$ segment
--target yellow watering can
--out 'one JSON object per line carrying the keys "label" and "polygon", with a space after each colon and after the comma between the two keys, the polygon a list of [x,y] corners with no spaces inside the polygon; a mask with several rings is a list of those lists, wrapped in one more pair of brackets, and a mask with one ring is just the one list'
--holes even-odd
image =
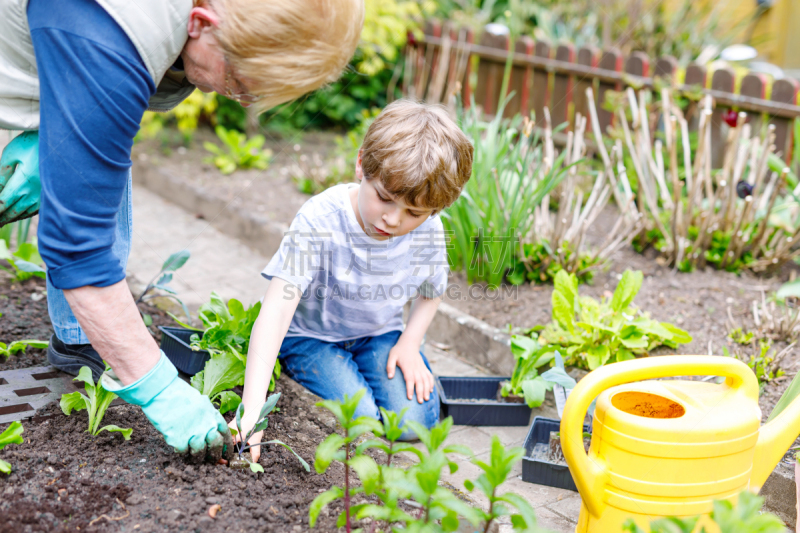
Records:
{"label": "yellow watering can", "polygon": [[[795,401],[771,422],[760,428],[761,412],[758,406],[758,383],[752,370],[734,358],[709,356],[661,356],[621,362],[602,367],[586,375],[572,391],[564,408],[561,426],[561,443],[565,457],[583,501],[576,533],[619,532],[624,521],[631,517],[647,531],[650,520],[666,516],[688,517],[703,515],[698,525],[705,525],[709,532],[719,531],[709,518],[713,500],[734,499],[743,489],[758,491],[800,431],[800,401]],[[587,457],[583,445],[583,422],[588,406],[597,397],[590,450]],[[640,381],[675,376],[725,376],[725,382],[721,384],[682,380]]]}

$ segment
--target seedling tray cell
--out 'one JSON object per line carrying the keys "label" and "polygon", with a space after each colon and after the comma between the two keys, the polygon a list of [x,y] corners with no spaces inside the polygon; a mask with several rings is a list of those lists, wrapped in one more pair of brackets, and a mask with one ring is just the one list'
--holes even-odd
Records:
{"label": "seedling tray cell", "polygon": [[[36,416],[37,410],[52,402],[60,402],[61,395],[83,389],[83,382],[72,381],[74,377],[51,366],[45,366],[13,370],[0,371],[0,424],[4,424],[27,419]],[[113,405],[120,403],[120,399],[115,399]]]}
{"label": "seedling tray cell", "polygon": [[204,332],[177,327],[174,327],[158,326],[162,333],[161,348],[165,354],[175,366],[179,370],[191,376],[203,370],[206,363],[210,358],[209,352],[203,350],[193,351],[190,345],[190,339],[191,335],[196,333],[202,338]]}
{"label": "seedling tray cell", "polygon": [[455,425],[482,426],[527,426],[530,420],[532,409],[525,404],[500,402],[496,400],[499,383],[511,379],[507,377],[436,377],[436,383],[441,402],[440,415],[442,419],[452,415]]}
{"label": "seedling tray cell", "polygon": [[[522,479],[527,482],[570,490],[578,492],[568,466],[550,462],[545,459],[549,450],[550,432],[555,431],[560,431],[560,420],[541,417],[535,417],[525,441],[525,454],[522,460]],[[589,432],[589,426],[584,424],[584,431]]]}

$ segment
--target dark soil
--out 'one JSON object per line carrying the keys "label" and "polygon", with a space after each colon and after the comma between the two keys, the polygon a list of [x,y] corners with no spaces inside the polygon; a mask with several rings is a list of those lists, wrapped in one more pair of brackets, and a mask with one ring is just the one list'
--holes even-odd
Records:
{"label": "dark soil", "polygon": [[[124,441],[120,435],[105,432],[93,437],[85,432],[88,419],[85,410],[65,417],[55,402],[36,413],[38,422],[24,421],[24,444],[7,446],[0,451],[0,458],[12,464],[12,475],[0,475],[0,533],[135,531],[252,531],[287,532],[308,531],[308,510],[312,499],[335,484],[343,486],[344,468],[334,463],[325,475],[305,471],[292,453],[277,445],[263,448],[260,462],[266,472],[258,474],[221,465],[194,465],[171,450],[138,407],[123,404],[109,408],[102,423],[134,429],[130,441]],[[278,439],[288,444],[312,466],[317,445],[338,426],[333,416],[314,405],[319,399],[284,375],[277,384],[277,391],[282,393],[277,412],[272,414],[263,440]],[[4,279],[1,330],[8,341],[35,335],[46,340],[52,332],[47,315],[46,298],[32,300],[29,295],[43,292],[45,283],[34,280],[12,286]],[[32,350],[0,364],[0,370],[47,364],[44,350]],[[336,502],[320,515],[315,531],[337,531],[335,523],[343,504]],[[161,310],[146,305],[141,309],[151,314],[155,325],[173,323]],[[214,519],[208,515],[210,506],[221,506]],[[380,452],[373,452],[376,459],[385,461]],[[0,425],[1,433],[8,425]]]}
{"label": "dark soil", "polygon": [[[16,340],[29,339],[49,341],[53,332],[48,313],[45,280],[35,277],[22,282],[11,283],[11,276],[0,271],[0,342],[8,344]],[[0,355],[0,370],[8,370],[47,365],[46,350],[26,347],[25,351],[11,356],[4,361]],[[152,316],[153,323],[148,329],[160,345],[161,333],[156,326],[173,326],[177,324],[162,310],[146,303],[139,303],[139,310]]]}
{"label": "dark soil", "polygon": [[[314,498],[333,484],[343,484],[343,470],[335,464],[324,476],[306,472],[291,453],[279,446],[265,447],[260,458],[265,473],[255,475],[248,470],[234,470],[222,465],[191,465],[172,451],[138,408],[125,404],[108,410],[103,423],[134,428],[131,440],[126,442],[117,434],[102,433],[94,438],[85,432],[88,417],[83,411],[66,418],[54,403],[50,408],[55,415],[38,424],[25,424],[25,444],[8,446],[0,452],[0,457],[13,465],[12,476],[0,475],[0,532],[47,531],[156,531],[163,530],[210,531],[262,531],[291,532],[308,530],[308,507]],[[279,439],[288,444],[312,466],[316,447],[337,425],[333,416],[312,405],[318,399],[284,375],[276,387],[283,394],[278,404],[280,411],[272,414],[263,440]],[[342,507],[333,504],[330,511],[322,514],[316,530],[335,531],[335,518]],[[206,513],[215,503],[222,507],[214,520]],[[104,514],[111,518],[126,517],[120,520],[95,519]]]}

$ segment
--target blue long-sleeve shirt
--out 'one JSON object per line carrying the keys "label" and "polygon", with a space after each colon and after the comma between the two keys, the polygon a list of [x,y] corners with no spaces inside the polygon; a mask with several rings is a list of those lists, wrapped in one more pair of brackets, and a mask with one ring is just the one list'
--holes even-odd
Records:
{"label": "blue long-sleeve shirt", "polygon": [[126,278],[123,264],[111,252],[115,236],[115,216],[120,208],[131,165],[131,148],[149,99],[155,91],[155,85],[135,47],[122,29],[106,11],[93,0],[29,0],[27,12],[40,82],[40,119],[39,144],[42,191],[38,230],[39,250],[48,268],[49,280],[58,289],[70,289],[86,286],[109,286]]}

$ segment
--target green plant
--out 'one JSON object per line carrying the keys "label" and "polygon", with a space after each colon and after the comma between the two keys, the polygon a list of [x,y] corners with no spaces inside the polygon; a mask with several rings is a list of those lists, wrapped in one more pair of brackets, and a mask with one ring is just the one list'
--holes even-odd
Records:
{"label": "green plant", "polygon": [[[358,452],[358,448],[353,449],[353,443],[360,437],[368,432],[378,435],[383,434],[383,427],[377,420],[365,416],[353,418],[359,402],[366,392],[366,389],[362,389],[352,396],[346,395],[342,401],[326,400],[315,404],[330,411],[335,417],[344,431],[344,436],[334,433],[330,435],[317,447],[314,466],[319,475],[325,473],[333,461],[341,462],[344,466],[345,474],[344,487],[335,486],[317,496],[311,504],[309,511],[309,526],[313,527],[322,509],[330,503],[340,498],[344,499],[344,510],[340,518],[338,527],[345,526],[348,533],[352,531],[351,520],[351,513],[360,507],[353,508],[350,501],[353,496],[374,488],[379,472],[374,460],[367,455],[355,453],[351,456],[351,451]],[[350,477],[352,468],[362,480],[362,487],[352,487]]]}
{"label": "green plant", "polygon": [[[521,251],[513,260],[513,267],[507,275],[507,281],[513,285],[520,285],[528,281],[539,283],[546,283],[552,281],[558,272],[564,270],[563,263],[576,263],[575,273],[580,283],[591,283],[595,268],[599,266],[601,262],[597,257],[586,251],[576,253],[568,242],[563,243],[560,250],[553,250],[548,240],[543,239],[536,243],[525,243],[521,245]],[[563,261],[559,261],[559,256],[563,256]]]}
{"label": "green plant", "polygon": [[114,425],[107,425],[103,427],[99,427],[104,417],[106,410],[117,395],[103,388],[99,381],[96,385],[92,378],[92,373],[89,367],[83,366],[80,370],[77,377],[72,381],[83,381],[85,385],[86,396],[79,391],[62,395],[60,402],[61,408],[65,415],[69,416],[73,410],[78,411],[86,409],[88,413],[88,426],[87,431],[92,435],[96,435],[103,431],[120,432],[125,440],[130,440],[132,428],[125,429]]}
{"label": "green plant", "polygon": [[261,150],[266,140],[263,135],[256,135],[249,139],[245,134],[232,129],[227,130],[222,126],[217,126],[215,130],[217,137],[222,141],[224,149],[210,142],[204,142],[204,148],[214,156],[206,158],[204,162],[213,164],[224,174],[230,174],[238,168],[247,169],[253,168],[263,170],[267,168],[272,157],[272,153],[270,149]]}
{"label": "green plant", "polygon": [[744,362],[753,370],[762,391],[765,384],[776,378],[784,375],[784,371],[779,366],[782,358],[792,350],[783,350],[777,353],[773,350],[771,341],[763,338],[759,338],[757,347],[754,341],[749,343],[753,348],[753,352],[748,354],[736,349],[732,355],[724,345],[722,348],[724,355],[730,357],[732,356]]}
{"label": "green plant", "polygon": [[[237,394],[227,389],[243,384],[251,331],[261,309],[261,303],[257,302],[247,309],[237,299],[230,299],[226,305],[223,299],[213,291],[209,301],[200,307],[198,315],[205,328],[202,338],[196,333],[191,336],[191,346],[193,350],[204,350],[210,353],[211,357],[202,371],[191,378],[191,385],[215,402],[219,402],[222,414],[236,408],[241,400]],[[274,391],[281,372],[280,362],[276,359],[269,387],[270,392]]]}
{"label": "green plant", "polygon": [[545,392],[552,389],[553,383],[546,380],[539,374],[539,368],[551,362],[555,355],[554,347],[547,345],[541,346],[537,340],[535,332],[529,332],[531,336],[519,335],[513,335],[511,341],[511,352],[515,359],[515,367],[510,380],[503,383],[501,390],[501,395],[506,398],[510,395],[522,396],[530,408],[541,406],[545,398]]}
{"label": "green plant", "polygon": [[[23,442],[21,435],[23,433],[24,429],[20,422],[16,421],[10,424],[0,435],[0,449],[1,449],[10,444],[22,444]],[[10,474],[11,470],[11,464],[5,461],[0,459],[0,472],[7,474]]]}
{"label": "green plant", "polygon": [[22,340],[14,341],[7,345],[6,343],[0,342],[0,357],[4,357],[6,359],[12,355],[20,352],[24,352],[25,348],[29,346],[38,349],[46,349],[49,345],[49,341],[44,341],[25,339],[27,340]]}
{"label": "green plant", "polygon": [[[744,489],[739,495],[738,502],[735,506],[729,500],[715,500],[710,517],[722,533],[784,533],[786,529],[782,520],[772,513],[760,512],[765,499]],[[667,517],[650,522],[650,533],[692,533],[700,517],[687,518]],[[623,530],[629,533],[648,533],[636,524],[633,519],[628,519],[623,525]],[[705,526],[701,532],[706,533]]]}
{"label": "green plant", "polygon": [[609,362],[629,360],[646,353],[658,346],[663,345],[674,348],[679,344],[691,342],[692,338],[687,332],[671,324],[654,320],[632,304],[644,278],[641,272],[626,270],[615,290],[611,299],[604,298],[599,302],[591,297],[578,297],[578,282],[575,276],[562,271],[557,274],[552,299],[552,322],[545,326],[538,339],[539,344],[563,347],[567,365],[593,370]]}
{"label": "green plant", "polygon": [[[34,276],[44,279],[46,275],[44,267],[44,262],[39,254],[36,242],[31,243],[22,241],[18,241],[17,249],[12,253],[9,247],[8,240],[0,238],[0,260],[4,260],[11,265],[13,272],[13,281],[24,281]],[[4,271],[10,272],[7,268],[1,267]]]}
{"label": "green plant", "polygon": [[[201,119],[213,124],[216,119],[215,113],[218,107],[217,95],[213,93],[204,93],[197,89],[173,109],[164,113],[158,112],[145,111],[140,124],[140,128],[135,137],[134,142],[157,137],[165,134],[165,129],[174,126],[180,134],[180,144],[186,145],[190,144],[194,132],[197,128]],[[162,137],[162,142],[167,139]]]}
{"label": "green plant", "polygon": [[493,435],[489,463],[477,460],[472,462],[484,471],[474,482],[469,480],[465,481],[465,487],[472,492],[477,486],[489,500],[489,511],[477,510],[484,525],[484,533],[488,533],[492,524],[497,518],[511,514],[507,506],[513,506],[519,512],[511,515],[511,521],[515,532],[523,532],[534,533],[538,531],[545,531],[538,528],[534,509],[526,499],[513,493],[498,494],[498,489],[507,479],[514,465],[521,459],[525,452],[524,448],[517,448],[505,449],[497,435]]}
{"label": "green plant", "polygon": [[250,470],[255,473],[265,471],[259,463],[251,462],[243,455],[246,451],[254,447],[259,447],[268,444],[279,444],[293,453],[307,472],[310,472],[310,468],[307,462],[301,457],[288,445],[277,439],[255,444],[247,444],[252,435],[266,429],[269,422],[268,415],[274,410],[281,395],[280,393],[276,393],[267,398],[253,427],[246,434],[242,431],[241,420],[244,415],[244,405],[240,403],[236,409],[236,413],[235,417],[237,429],[231,432],[235,435],[242,435],[241,441],[235,445],[235,450],[239,459],[248,462]]}
{"label": "green plant", "polygon": [[[451,236],[447,256],[452,269],[465,271],[469,282],[483,280],[492,285],[499,285],[509,271],[513,272],[521,240],[528,236],[534,221],[534,212],[543,202],[548,194],[566,174],[564,153],[553,159],[545,158],[546,142],[540,142],[539,132],[533,132],[532,123],[523,121],[519,115],[510,121],[502,119],[502,111],[507,100],[503,100],[495,117],[489,122],[483,121],[475,105],[461,112],[460,121],[463,131],[472,140],[474,147],[472,175],[460,197],[442,215],[445,228]],[[506,76],[501,94],[505,94],[507,83]]]}
{"label": "green plant", "polygon": [[[167,285],[173,280],[173,273],[179,269],[187,262],[190,257],[190,253],[187,249],[171,254],[163,264],[160,270],[156,276],[152,278],[135,302],[138,304],[157,297],[167,297],[177,302],[182,308],[188,319],[191,319],[188,309],[184,302],[178,297],[176,291]],[[149,314],[141,312],[142,317],[146,326],[152,325],[152,318]]]}

